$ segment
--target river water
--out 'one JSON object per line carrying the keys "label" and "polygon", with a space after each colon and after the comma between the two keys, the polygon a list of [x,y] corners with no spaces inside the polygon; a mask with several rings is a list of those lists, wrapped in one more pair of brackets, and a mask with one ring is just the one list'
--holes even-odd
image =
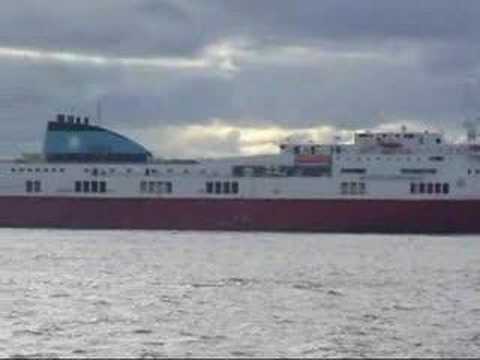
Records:
{"label": "river water", "polygon": [[160,357],[164,356],[299,357],[430,356],[443,357],[480,356],[480,242],[478,237],[351,235],[268,233],[19,230],[2,229],[0,236],[0,357]]}

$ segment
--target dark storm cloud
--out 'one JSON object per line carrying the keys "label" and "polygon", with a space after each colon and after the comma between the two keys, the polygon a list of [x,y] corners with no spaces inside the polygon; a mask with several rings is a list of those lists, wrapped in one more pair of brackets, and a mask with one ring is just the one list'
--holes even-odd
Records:
{"label": "dark storm cloud", "polygon": [[2,9],[0,13],[0,40],[3,46],[25,47],[93,53],[112,54],[123,56],[133,56],[167,54],[191,54],[207,43],[209,39],[203,39],[201,32],[195,31],[195,19],[187,6],[182,6],[181,2],[151,1],[103,0],[96,1],[30,0],[7,1],[2,2]]}
{"label": "dark storm cloud", "polygon": [[480,53],[478,44],[480,1],[419,0],[415,1],[353,0],[304,0],[300,2],[279,0],[200,1],[196,0],[101,0],[88,2],[57,0],[3,0],[0,13],[0,103],[3,144],[33,144],[41,135],[46,121],[57,111],[76,110],[94,115],[97,101],[101,99],[105,125],[124,129],[174,125],[207,124],[213,119],[222,119],[238,126],[280,125],[291,128],[311,127],[320,124],[348,128],[365,128],[379,125],[378,113],[384,113],[387,121],[409,120],[430,126],[457,129],[468,107],[480,110],[475,92],[465,101],[465,84],[478,77]]}
{"label": "dark storm cloud", "polygon": [[316,41],[346,42],[396,39],[454,41],[475,40],[480,29],[478,18],[480,3],[476,1],[420,0],[391,1],[375,0],[305,0],[300,3],[288,0],[244,0],[240,1],[154,0],[101,0],[93,2],[80,2],[57,0],[7,0],[2,2],[2,10],[0,14],[0,39],[3,45],[47,48],[59,50],[78,49],[89,52],[109,52],[126,56],[170,54],[191,54],[220,39],[237,36],[249,36],[265,42],[274,42],[282,44],[293,41]]}
{"label": "dark storm cloud", "polygon": [[293,39],[298,40],[307,39],[315,41],[322,38],[337,41],[346,40],[363,39],[367,41],[374,39],[388,39],[397,38],[417,40],[429,40],[433,39],[450,40],[469,38],[473,40],[477,36],[479,28],[478,19],[480,4],[476,1],[422,0],[389,1],[379,0],[363,0],[359,1],[351,0],[305,0],[300,3],[287,0],[266,1],[244,0],[245,1],[225,2],[230,14],[234,14],[238,24],[245,20],[252,25],[255,32],[261,29],[260,35],[272,39]]}

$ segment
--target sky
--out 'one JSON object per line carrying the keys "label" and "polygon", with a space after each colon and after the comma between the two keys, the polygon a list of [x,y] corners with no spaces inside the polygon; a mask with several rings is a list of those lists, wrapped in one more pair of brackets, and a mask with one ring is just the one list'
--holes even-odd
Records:
{"label": "sky", "polygon": [[[480,1],[456,0],[301,0],[102,0],[88,1],[66,0],[1,0],[0,20],[0,150],[2,157],[41,150],[46,123],[59,112],[89,115],[100,125],[111,128],[137,140],[161,157],[209,157],[256,154],[274,151],[282,139],[289,136],[327,142],[338,136],[347,141],[353,130],[399,129],[403,123],[410,129],[442,131],[453,139],[463,135],[462,123],[480,113]],[[96,119],[98,102],[101,106],[101,119]]]}

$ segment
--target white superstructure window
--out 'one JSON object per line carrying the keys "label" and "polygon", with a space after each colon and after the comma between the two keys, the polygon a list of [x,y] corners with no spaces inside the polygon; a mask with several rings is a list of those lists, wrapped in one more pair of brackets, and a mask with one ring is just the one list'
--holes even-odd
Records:
{"label": "white superstructure window", "polygon": [[42,186],[40,181],[38,180],[27,180],[25,184],[25,191],[28,193],[38,193],[42,191]]}
{"label": "white superstructure window", "polygon": [[141,181],[140,184],[140,193],[147,194],[169,194],[173,192],[173,186],[171,182],[167,181]]}
{"label": "white superstructure window", "polygon": [[426,194],[430,195],[441,194],[449,194],[450,192],[450,187],[449,183],[427,183],[421,182],[419,183],[414,182],[410,183],[410,193],[413,194]]}
{"label": "white superstructure window", "polygon": [[365,182],[359,181],[360,182],[354,181],[350,181],[352,182],[342,182],[340,186],[340,191],[342,195],[362,195],[366,194],[366,186]]}
{"label": "white superstructure window", "polygon": [[239,192],[239,183],[236,181],[226,181],[222,182],[220,181],[212,182],[214,181],[210,181],[205,183],[205,192],[208,194],[238,194]]}
{"label": "white superstructure window", "polygon": [[107,191],[107,185],[106,181],[75,181],[74,186],[74,191],[77,193],[106,193]]}

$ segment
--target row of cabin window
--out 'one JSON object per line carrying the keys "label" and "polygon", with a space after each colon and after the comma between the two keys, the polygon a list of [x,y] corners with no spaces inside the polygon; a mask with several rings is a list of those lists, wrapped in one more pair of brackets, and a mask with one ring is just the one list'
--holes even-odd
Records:
{"label": "row of cabin window", "polygon": [[34,172],[38,173],[42,172],[46,173],[50,172],[55,173],[58,171],[58,172],[62,173],[66,172],[64,168],[39,168],[11,168],[11,172],[14,173],[18,172],[20,173],[27,172],[31,173]]}
{"label": "row of cabin window", "polygon": [[[86,173],[91,173],[93,176],[102,175],[102,176],[107,175],[107,169],[101,169],[95,168],[89,169],[91,168],[85,168],[84,171]],[[114,168],[109,168],[108,171],[108,173],[112,174],[116,172],[116,169]]]}
{"label": "row of cabin window", "polygon": [[151,181],[141,181],[140,186],[140,192],[143,193],[151,193],[162,194],[166,193],[169,194],[173,192],[173,187],[171,182]]}
{"label": "row of cabin window", "polygon": [[[363,133],[356,135],[360,138],[375,138],[380,141],[380,138],[384,139],[388,137],[391,138],[395,137],[397,139],[403,136],[403,138],[410,139],[414,139],[416,136],[420,143],[423,143],[424,139],[425,138],[421,135],[417,135],[409,133],[405,134],[401,134],[397,133],[393,134],[376,134]],[[436,137],[435,141],[437,144],[441,144],[441,139]]]}
{"label": "row of cabin window", "polygon": [[366,193],[366,184],[363,182],[342,182],[341,185],[341,194],[348,195],[361,195]]}
{"label": "row of cabin window", "polygon": [[[164,173],[156,169],[146,169],[145,172],[145,176],[154,176],[159,174],[161,175]],[[180,173],[180,169],[176,169],[178,170],[176,172],[175,169],[169,168],[165,170],[166,175],[167,174],[174,174],[175,172]],[[186,174],[186,175],[191,173],[191,170],[186,168],[181,171],[182,174]],[[199,172],[201,173],[206,173],[206,170],[204,169]]]}
{"label": "row of cabin window", "polygon": [[76,181],[75,184],[75,192],[78,193],[106,193],[107,191],[107,186],[105,181]]}
{"label": "row of cabin window", "polygon": [[342,168],[341,171],[341,173],[346,174],[366,174],[367,172],[368,171],[364,168]]}
{"label": "row of cabin window", "polygon": [[38,193],[42,191],[41,186],[41,182],[37,180],[33,181],[29,180],[30,181],[26,181],[25,186],[27,194],[28,193]]}
{"label": "row of cabin window", "polygon": [[413,194],[449,194],[450,190],[450,188],[449,183],[411,183],[410,186],[410,193]]}
{"label": "row of cabin window", "polygon": [[[398,161],[396,162],[403,161],[416,161],[414,160],[416,159],[409,156],[404,158],[400,157],[383,157],[379,156],[371,158],[372,157],[358,157],[354,158],[350,157],[346,157],[336,156],[336,160],[353,161],[369,161],[373,160],[380,161]],[[430,161],[436,162],[445,161],[445,157],[441,156],[433,156],[428,158],[429,162]],[[419,156],[416,160],[417,162],[418,161],[427,160],[420,157]]]}
{"label": "row of cabin window", "polygon": [[331,168],[328,166],[274,166],[270,167],[262,166],[246,166],[241,165],[232,167],[232,175],[236,177],[312,177],[329,176],[331,173]]}
{"label": "row of cabin window", "polygon": [[[85,168],[83,172],[88,173],[94,176],[105,176],[109,174],[113,174],[117,172],[120,169],[111,168],[107,169],[91,168]],[[155,175],[159,173],[159,171],[155,169],[147,169],[146,168],[145,173],[146,176]],[[128,168],[124,169],[126,174],[131,174],[135,171],[131,168]],[[169,169],[168,168],[167,173],[173,173],[174,169]],[[188,173],[188,169],[184,169],[184,173]]]}
{"label": "row of cabin window", "polygon": [[[93,176],[105,176],[109,174],[113,174],[116,173],[117,169],[113,168],[108,169],[86,168],[85,167],[84,172],[92,175]],[[145,169],[144,176],[151,176],[160,175],[164,173],[156,169]],[[170,168],[165,170],[165,174],[173,174],[177,172],[174,169]],[[131,174],[135,171],[131,168],[126,168],[125,171],[126,174]],[[184,174],[190,174],[191,170],[187,169],[183,169],[181,173]],[[200,174],[207,174],[207,170],[205,169],[200,170]]]}
{"label": "row of cabin window", "polygon": [[[437,169],[429,168],[404,168],[399,171],[403,174],[415,175],[422,174],[435,174],[437,173]],[[366,174],[367,170],[364,168],[342,168],[340,173],[349,174]]]}
{"label": "row of cabin window", "polygon": [[402,174],[411,175],[432,174],[436,174],[437,173],[437,169],[431,168],[405,168],[400,170]]}
{"label": "row of cabin window", "polygon": [[480,173],[480,169],[468,169],[468,172],[467,170],[468,175],[479,175]]}
{"label": "row of cabin window", "polygon": [[[194,172],[190,169],[185,168],[184,170],[179,169],[175,170],[175,169],[170,168],[163,171],[162,171],[155,169],[146,169],[145,172],[145,176],[151,176],[164,175],[169,174],[167,175],[179,174],[188,175]],[[201,169],[197,172],[202,175],[207,175],[207,174],[215,176],[217,176],[220,174],[216,171],[212,171],[210,172],[206,169]]]}
{"label": "row of cabin window", "polygon": [[206,193],[211,194],[215,193],[216,194],[238,194],[239,192],[239,186],[238,182],[221,182],[217,181],[219,182],[207,182],[206,185]]}
{"label": "row of cabin window", "polygon": [[385,138],[389,136],[392,137],[401,138],[399,137],[403,136],[403,138],[413,139],[416,135],[411,133],[399,134],[400,133],[390,134],[382,134],[364,133],[360,133],[356,135],[360,138],[378,138],[380,137]]}
{"label": "row of cabin window", "polygon": [[[113,174],[117,172],[119,169],[111,168],[107,169],[89,168],[85,168],[84,171],[84,173],[90,174],[93,176],[105,176],[109,174]],[[133,169],[131,168],[126,168],[125,171],[128,175],[129,174],[133,173]]]}
{"label": "row of cabin window", "polygon": [[326,151],[321,148],[316,146],[294,146],[294,154],[296,155],[305,154],[309,154],[314,155],[318,153],[322,153],[322,154]]}

